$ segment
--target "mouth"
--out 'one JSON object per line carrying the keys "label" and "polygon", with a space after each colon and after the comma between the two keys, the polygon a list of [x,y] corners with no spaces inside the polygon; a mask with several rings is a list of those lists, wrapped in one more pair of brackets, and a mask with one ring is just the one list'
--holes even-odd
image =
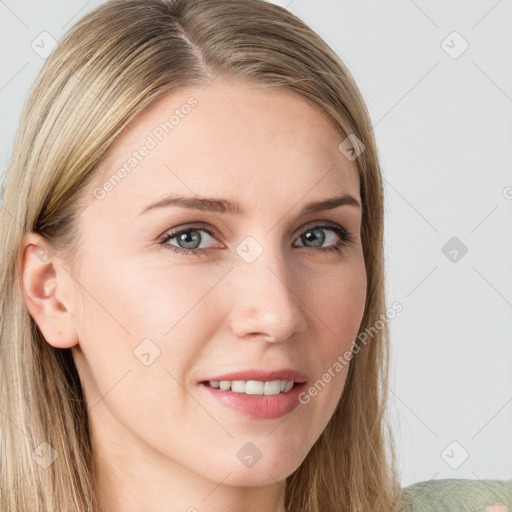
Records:
{"label": "mouth", "polygon": [[279,380],[271,381],[214,381],[206,380],[199,383],[200,387],[205,393],[206,398],[243,415],[256,419],[275,419],[291,412],[301,403],[300,396],[306,386],[306,382],[284,381]]}

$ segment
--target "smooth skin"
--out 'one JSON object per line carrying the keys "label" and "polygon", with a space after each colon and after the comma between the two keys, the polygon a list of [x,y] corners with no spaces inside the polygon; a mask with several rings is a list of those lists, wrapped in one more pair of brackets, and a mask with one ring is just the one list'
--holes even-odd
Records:
{"label": "smooth skin", "polygon": [[[59,349],[71,348],[85,391],[97,454],[98,492],[107,512],[284,512],[284,480],[298,468],[326,426],[344,390],[348,364],[306,404],[277,419],[254,419],[212,400],[199,382],[213,375],[254,368],[293,368],[305,373],[310,387],[354,344],[364,312],[367,280],[360,236],[361,208],[350,204],[301,216],[297,214],[306,203],[348,194],[360,201],[358,168],[337,149],[344,138],[334,131],[323,111],[291,90],[264,89],[258,84],[217,78],[211,85],[170,91],[140,115],[118,138],[98,167],[94,184],[87,191],[87,205],[80,220],[79,272],[74,274],[38,233],[25,234],[20,253],[24,270],[22,278],[27,308],[49,344]],[[127,175],[99,200],[92,191],[103,185],[174,111],[183,107],[192,95],[198,102]],[[171,193],[238,200],[247,211],[246,215],[190,210],[176,206],[156,208],[140,214],[149,204]],[[317,228],[328,221],[349,231],[354,241],[341,247],[341,252],[326,250],[344,241],[334,230]],[[262,454],[257,463],[248,468],[236,454],[249,442]],[[249,236],[251,252],[261,247],[261,255],[249,263],[236,250]],[[190,236],[158,243],[166,233],[191,226]],[[205,249],[201,255],[174,253],[170,248]],[[212,237],[198,226],[217,231]]]}

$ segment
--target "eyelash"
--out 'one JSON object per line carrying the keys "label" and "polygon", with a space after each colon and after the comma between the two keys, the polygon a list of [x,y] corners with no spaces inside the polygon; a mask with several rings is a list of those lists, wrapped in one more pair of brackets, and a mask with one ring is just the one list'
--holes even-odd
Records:
{"label": "eyelash", "polygon": [[[328,252],[341,253],[343,248],[355,242],[354,237],[344,228],[336,224],[329,223],[319,225],[315,225],[307,228],[304,233],[318,229],[329,229],[337,233],[340,237],[341,241],[333,246],[317,249],[299,246],[305,248],[308,253],[317,252]],[[190,227],[172,232],[168,232],[160,239],[158,243],[163,245],[171,251],[179,254],[201,256],[208,250],[206,249],[185,249],[166,243],[181,234],[193,231],[205,231],[213,238],[218,235],[215,230],[201,226]]]}

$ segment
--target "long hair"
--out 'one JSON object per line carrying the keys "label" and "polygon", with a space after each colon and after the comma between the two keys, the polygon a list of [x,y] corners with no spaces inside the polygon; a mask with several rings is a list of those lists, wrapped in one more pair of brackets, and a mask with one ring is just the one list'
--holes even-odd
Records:
{"label": "long hair", "polygon": [[[299,467],[286,480],[285,504],[289,512],[392,512],[400,510],[401,490],[397,474],[394,441],[385,415],[388,383],[389,337],[387,323],[376,329],[386,311],[384,282],[383,239],[384,197],[382,179],[370,117],[359,89],[342,61],[320,36],[284,8],[259,0],[110,0],[86,14],[66,33],[44,64],[25,102],[8,169],[3,178],[0,223],[3,251],[0,267],[1,294],[0,303],[0,419],[1,441],[0,466],[0,509],[4,512],[62,511],[99,512],[93,467],[94,451],[84,394],[70,349],[56,349],[46,342],[25,305],[21,277],[20,243],[25,232],[37,232],[73,267],[80,238],[79,221],[86,186],[90,183],[100,160],[128,124],[147,107],[171,90],[210,83],[217,77],[250,80],[268,88],[287,87],[321,108],[343,142],[350,134],[361,141],[365,149],[356,159],[363,208],[361,234],[367,278],[367,299],[359,333],[373,332],[351,361],[344,391],[330,421]],[[58,457],[46,468],[36,462],[38,450],[54,450]]]}

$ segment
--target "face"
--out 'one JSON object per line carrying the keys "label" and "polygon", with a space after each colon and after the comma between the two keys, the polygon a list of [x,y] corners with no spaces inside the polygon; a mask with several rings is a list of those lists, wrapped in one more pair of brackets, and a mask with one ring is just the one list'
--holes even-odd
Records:
{"label": "face", "polygon": [[[360,236],[361,207],[346,201],[333,208],[302,213],[307,204],[348,195],[360,202],[358,168],[337,149],[343,138],[332,129],[324,113],[291,90],[264,90],[257,85],[216,79],[208,88],[189,88],[171,92],[150,107],[123,132],[100,165],[81,218],[80,294],[61,272],[61,293],[76,335],[73,353],[86,394],[96,443],[121,459],[149,460],[229,485],[261,486],[285,479],[299,466],[328,423],[343,392],[348,366],[337,372],[311,396],[308,391],[349,348],[357,335],[365,305],[366,275]],[[242,396],[238,392],[207,388],[203,381],[235,372],[293,369],[304,376],[301,400],[270,396],[243,395],[240,401],[225,403],[219,396]],[[235,200],[245,212],[217,209],[192,209],[193,202],[150,206],[171,196]]]}

